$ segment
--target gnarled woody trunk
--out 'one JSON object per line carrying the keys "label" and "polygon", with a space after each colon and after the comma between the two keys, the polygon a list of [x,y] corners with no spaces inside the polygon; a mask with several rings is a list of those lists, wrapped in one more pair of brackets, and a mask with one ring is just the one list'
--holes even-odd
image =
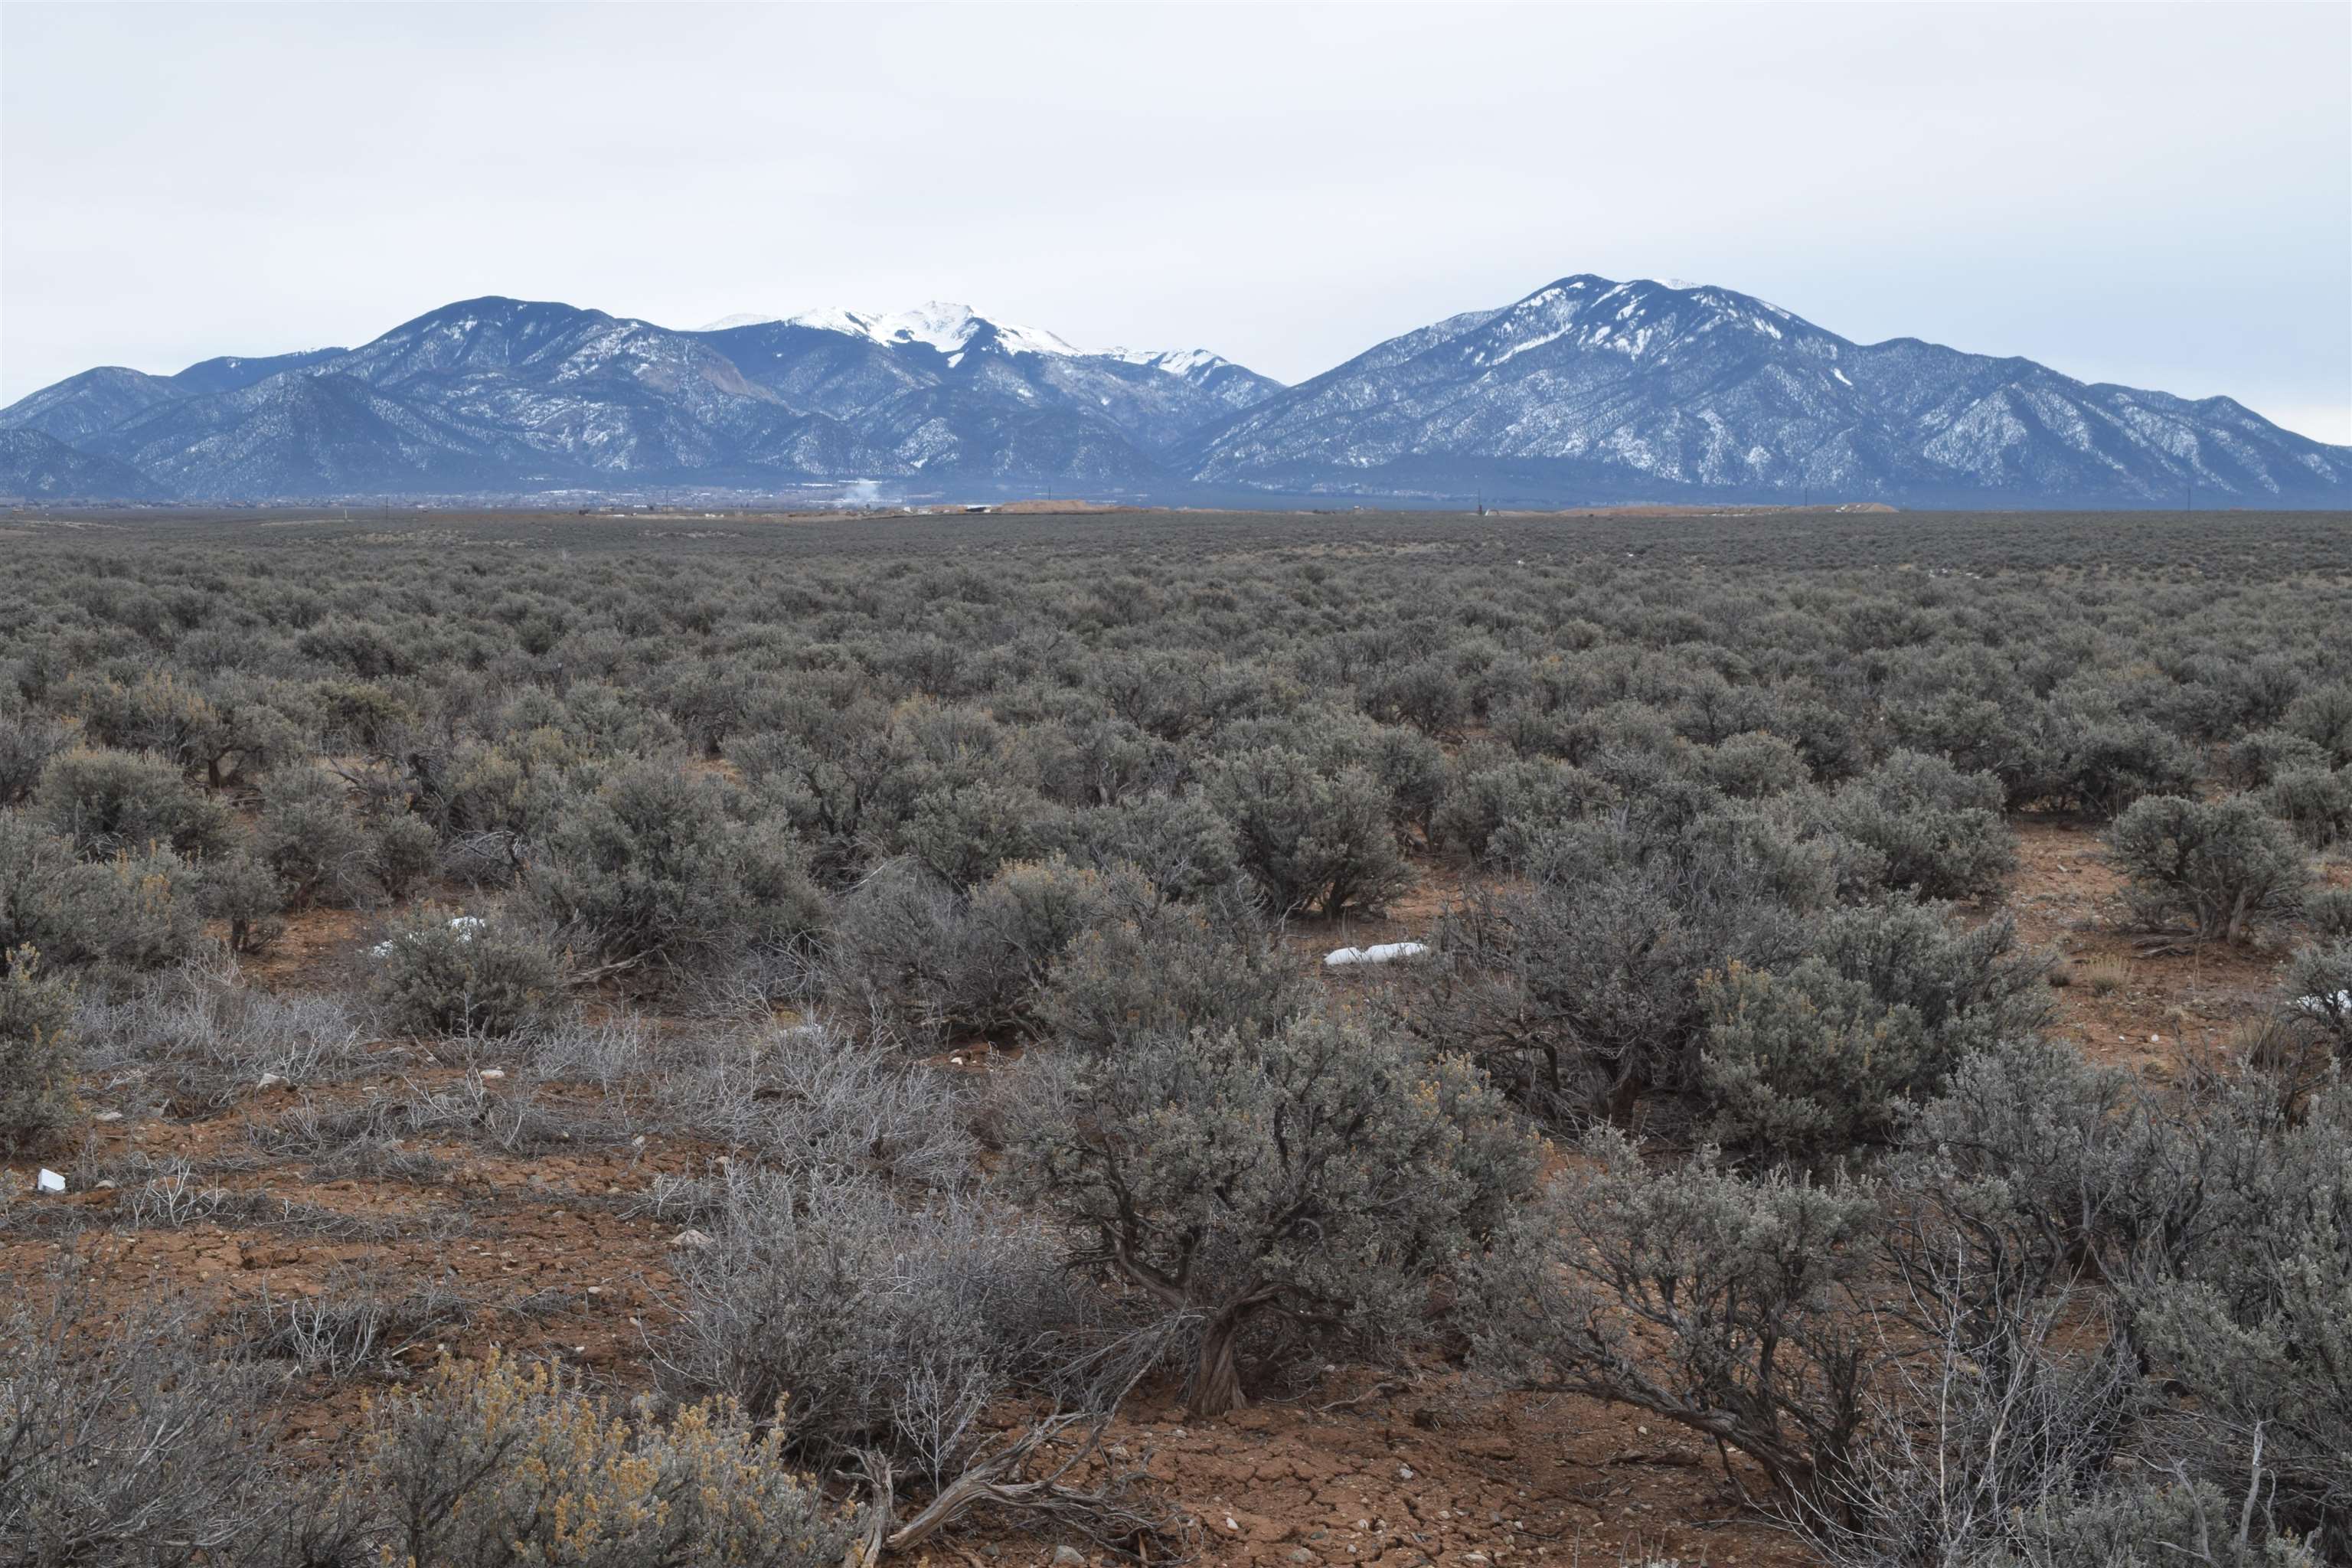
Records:
{"label": "gnarled woody trunk", "polygon": [[1200,1347],[1187,1402],[1192,1415],[1198,1418],[1214,1418],[1247,1403],[1240,1385],[1235,1343],[1245,1309],[1232,1309],[1210,1320],[1202,1329]]}

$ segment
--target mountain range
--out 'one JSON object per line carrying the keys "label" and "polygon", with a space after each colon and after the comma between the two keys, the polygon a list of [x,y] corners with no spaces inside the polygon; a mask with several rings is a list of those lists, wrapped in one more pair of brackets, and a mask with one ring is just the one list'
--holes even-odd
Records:
{"label": "mountain range", "polygon": [[1723,288],[1572,275],[1498,309],[1466,312],[1382,342],[1315,378],[1289,387],[1206,351],[1092,351],[946,303],[890,314],[829,309],[790,317],[737,316],[687,331],[567,305],[491,297],[445,305],[356,348],[208,360],[169,376],[101,366],[0,409],[0,494],[31,499],[223,502],[399,497],[527,499],[672,492],[771,494],[848,483],[961,498],[1043,493],[1219,502],[1339,498],[1367,501],[1883,501],[1924,506],[2177,505],[2352,506],[2352,450],[2285,432],[2235,402],[2078,382],[2030,360],[1972,354],[1909,338],[1858,344],[1760,300]]}

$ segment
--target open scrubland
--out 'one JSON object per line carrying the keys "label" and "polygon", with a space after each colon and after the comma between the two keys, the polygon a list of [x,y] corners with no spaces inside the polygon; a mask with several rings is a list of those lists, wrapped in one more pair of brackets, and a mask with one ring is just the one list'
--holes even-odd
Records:
{"label": "open scrubland", "polygon": [[[1163,1562],[1327,1563],[2315,1564],[2352,1559],[2352,521],[2338,514],[1526,516],[1196,514],[795,518],[282,513],[0,518],[0,1563],[446,1566]],[[1334,967],[1326,952],[1396,942],[1426,951]]]}

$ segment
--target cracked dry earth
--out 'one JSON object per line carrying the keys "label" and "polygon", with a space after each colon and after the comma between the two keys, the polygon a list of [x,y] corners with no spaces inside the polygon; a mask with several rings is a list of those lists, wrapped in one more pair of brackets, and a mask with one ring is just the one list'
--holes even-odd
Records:
{"label": "cracked dry earth", "polygon": [[[217,1110],[159,1113],[135,1078],[83,1085],[91,1110],[118,1112],[63,1160],[73,1189],[63,1197],[11,1196],[0,1209],[0,1280],[36,1280],[62,1247],[78,1245],[103,1261],[110,1308],[150,1289],[188,1296],[247,1331],[296,1303],[336,1300],[355,1290],[428,1294],[442,1310],[425,1328],[390,1331],[372,1364],[398,1379],[439,1353],[478,1354],[493,1346],[564,1360],[622,1392],[647,1383],[647,1337],[664,1323],[677,1226],[645,1212],[657,1176],[700,1174],[726,1150],[660,1132],[509,1152],[456,1134],[396,1141],[362,1168],[270,1151],[290,1120],[398,1092],[519,1093],[514,1079],[476,1077],[413,1046],[380,1043],[358,1075],[327,1085],[248,1091]],[[1212,1564],[1366,1563],[1507,1568],[1520,1563],[1798,1564],[1811,1561],[1800,1544],[1742,1509],[1710,1445],[1662,1423],[1580,1399],[1497,1395],[1467,1386],[1451,1368],[1434,1364],[1401,1378],[1332,1370],[1320,1384],[1207,1425],[1188,1423],[1172,1389],[1143,1388],[1108,1435],[1111,1459],[1142,1465],[1194,1525],[1194,1556]],[[2163,1083],[2224,1043],[2274,994],[2283,951],[2203,952],[2148,958],[2119,930],[2118,883],[2095,833],[2076,824],[2020,821],[2020,865],[2006,899],[2029,944],[2063,955],[2077,981],[2058,992],[2058,1032],[2091,1054]],[[247,970],[247,983],[289,991],[351,984],[380,921],[331,912],[298,921],[276,959]],[[289,1387],[284,1414],[294,1451],[325,1461],[358,1414],[369,1379],[315,1376]],[[993,1568],[1103,1554],[981,1518],[932,1542],[930,1560]],[[1434,908],[1434,895],[1400,907],[1391,920],[1296,933],[1303,963],[1329,945],[1412,936]],[[196,1181],[180,1209],[134,1208],[131,1194],[173,1161],[186,1161]],[[7,1161],[10,1194],[26,1192],[37,1161]],[[594,1102],[597,1090],[540,1084],[538,1094]],[[2097,991],[2079,978],[2096,967],[2117,984]],[[2352,882],[2340,858],[2324,874]]]}

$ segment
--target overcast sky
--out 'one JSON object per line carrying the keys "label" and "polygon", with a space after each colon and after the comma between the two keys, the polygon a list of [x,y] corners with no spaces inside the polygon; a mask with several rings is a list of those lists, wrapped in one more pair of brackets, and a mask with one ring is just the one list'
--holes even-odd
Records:
{"label": "overcast sky", "polygon": [[99,363],[168,372],[207,355],[356,343],[445,301],[489,292],[563,300],[688,328],[729,313],[952,300],[1091,346],[1208,347],[1285,380],[1303,379],[1393,333],[1579,272],[1706,280],[1755,293],[1856,340],[1908,334],[2190,396],[2227,393],[2295,430],[2352,443],[2352,5],[1412,6],[47,5],[0,5],[0,402]]}

